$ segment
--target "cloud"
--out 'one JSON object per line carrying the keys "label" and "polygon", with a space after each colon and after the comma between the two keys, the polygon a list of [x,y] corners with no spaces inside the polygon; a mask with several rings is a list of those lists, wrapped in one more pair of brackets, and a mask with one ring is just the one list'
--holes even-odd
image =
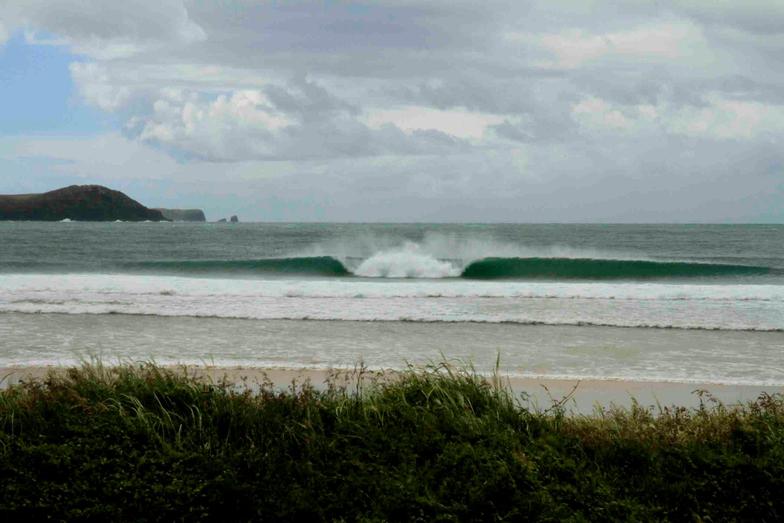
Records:
{"label": "cloud", "polygon": [[784,135],[784,105],[771,105],[755,102],[732,100],[711,96],[707,107],[684,109],[673,116],[669,125],[669,131],[685,135],[719,139],[752,140],[758,139],[775,140]]}
{"label": "cloud", "polygon": [[89,103],[105,111],[114,111],[123,106],[129,101],[132,95],[131,89],[127,86],[112,82],[105,69],[96,63],[72,62],[69,67],[74,83],[78,86],[83,99]]}
{"label": "cloud", "polygon": [[[0,17],[10,20],[15,25],[26,29],[32,42],[68,45],[75,53],[101,59],[116,59],[177,44],[185,45],[206,39],[206,32],[188,17],[187,9],[181,0],[126,0],[119,2],[96,3],[90,0],[26,0],[0,8]],[[39,32],[53,36],[36,37]]]}
{"label": "cloud", "polygon": [[731,0],[672,0],[672,7],[699,22],[708,25],[721,25],[734,28],[750,33],[771,35],[784,33],[784,5],[776,0],[746,0],[742,3]]}
{"label": "cloud", "polygon": [[[600,59],[623,58],[628,60],[667,61],[690,59],[705,49],[705,43],[699,29],[692,24],[681,22],[670,22],[659,24],[639,27],[632,30],[602,33],[590,33],[580,29],[574,29],[552,34],[545,34],[533,37],[534,41],[553,54],[554,60],[542,63],[547,66],[571,69]],[[529,35],[510,35],[512,39],[532,39]]]}
{"label": "cloud", "polygon": [[456,150],[463,145],[462,141],[439,130],[438,122],[405,132],[389,121],[377,121],[371,126],[360,121],[353,106],[331,95],[315,83],[305,80],[291,82],[285,86],[271,85],[262,90],[245,90],[211,96],[185,91],[162,91],[159,98],[152,103],[152,112],[144,116],[138,116],[129,121],[126,129],[141,140],[202,160],[223,162],[255,160],[311,160],[346,156],[357,157],[391,154],[406,155],[436,154]]}
{"label": "cloud", "polygon": [[0,138],[0,159],[29,158],[45,159],[51,164],[50,168],[57,173],[81,178],[105,180],[112,183],[124,180],[145,180],[165,178],[167,172],[171,171],[176,162],[165,155],[141,144],[117,134],[113,133],[94,137],[30,137]]}
{"label": "cloud", "polygon": [[672,106],[661,104],[617,105],[595,97],[587,98],[574,105],[572,113],[583,129],[589,132],[608,133],[621,133],[626,136],[678,135],[719,141],[730,140],[752,141],[756,140],[775,141],[784,134],[784,105],[777,105],[727,99],[715,93],[706,96],[701,106]]}
{"label": "cloud", "polygon": [[462,110],[442,110],[418,106],[407,106],[402,108],[374,110],[367,114],[366,121],[371,128],[379,128],[390,124],[409,132],[433,129],[449,135],[466,139],[480,139],[488,127],[502,122],[502,117],[496,115],[473,112]]}
{"label": "cloud", "polygon": [[[82,0],[30,0],[0,7],[0,36],[22,30],[29,45],[60,45],[75,54],[69,70],[76,90],[74,100],[109,114],[119,124],[106,150],[122,150],[136,180],[194,179],[219,196],[216,205],[225,211],[261,198],[282,220],[308,216],[321,219],[397,219],[602,220],[687,219],[715,218],[723,207],[734,220],[757,213],[784,218],[779,207],[752,199],[751,190],[780,195],[781,154],[775,146],[784,140],[784,8],[779,0],[739,2],[683,0],[590,2],[417,0],[345,3],[141,0],[105,4]],[[70,172],[97,173],[87,162],[71,156]],[[165,161],[155,168],[143,151]],[[73,146],[84,155],[89,147]]]}

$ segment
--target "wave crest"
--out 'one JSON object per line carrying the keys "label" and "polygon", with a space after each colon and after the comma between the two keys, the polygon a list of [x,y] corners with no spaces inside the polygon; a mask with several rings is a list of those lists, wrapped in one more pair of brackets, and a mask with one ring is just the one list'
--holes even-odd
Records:
{"label": "wave crest", "polygon": [[352,271],[357,276],[376,278],[438,278],[459,277],[462,271],[460,267],[455,267],[451,262],[437,259],[426,253],[420,252],[414,244],[409,244],[402,250],[380,252],[363,261],[357,268]]}

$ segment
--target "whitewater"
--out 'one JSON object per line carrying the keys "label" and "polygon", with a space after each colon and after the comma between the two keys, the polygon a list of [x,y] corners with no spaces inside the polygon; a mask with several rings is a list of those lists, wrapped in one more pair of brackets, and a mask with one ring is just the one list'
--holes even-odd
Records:
{"label": "whitewater", "polygon": [[262,280],[95,274],[39,275],[4,275],[0,284],[0,312],[90,314],[122,314],[259,319],[299,319],[377,321],[468,322],[700,329],[784,331],[784,285],[680,285],[652,283],[590,284],[519,282],[475,282],[411,281],[389,282],[272,279]]}

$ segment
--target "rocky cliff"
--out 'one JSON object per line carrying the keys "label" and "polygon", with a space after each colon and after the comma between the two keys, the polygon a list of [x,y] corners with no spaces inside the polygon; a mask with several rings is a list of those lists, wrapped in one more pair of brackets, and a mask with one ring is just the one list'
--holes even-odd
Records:
{"label": "rocky cliff", "polygon": [[0,220],[20,220],[55,221],[66,219],[80,221],[113,221],[117,220],[130,221],[162,221],[167,220],[160,211],[148,208],[121,192],[97,185],[75,185],[39,194],[7,195],[0,195]]}
{"label": "rocky cliff", "polygon": [[204,212],[200,209],[178,209],[156,208],[155,210],[160,211],[167,220],[173,221],[196,222],[205,222],[206,218]]}

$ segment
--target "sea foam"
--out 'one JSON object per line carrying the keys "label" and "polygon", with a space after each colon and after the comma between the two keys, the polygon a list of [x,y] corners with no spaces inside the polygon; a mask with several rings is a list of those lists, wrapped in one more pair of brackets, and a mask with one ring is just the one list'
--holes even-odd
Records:
{"label": "sea foam", "polygon": [[473,322],[699,329],[784,330],[784,285],[702,285],[647,283],[613,283],[519,282],[450,280],[276,279],[271,280],[92,274],[50,275],[6,274],[0,280],[0,312],[96,314],[143,314],[147,315],[266,319],[305,319],[367,321]]}
{"label": "sea foam", "polygon": [[461,267],[453,265],[452,262],[436,259],[432,255],[422,251],[417,244],[407,243],[402,249],[383,251],[375,254],[362,262],[353,272],[357,276],[376,278],[380,277],[387,278],[438,278],[459,277],[462,271]]}

